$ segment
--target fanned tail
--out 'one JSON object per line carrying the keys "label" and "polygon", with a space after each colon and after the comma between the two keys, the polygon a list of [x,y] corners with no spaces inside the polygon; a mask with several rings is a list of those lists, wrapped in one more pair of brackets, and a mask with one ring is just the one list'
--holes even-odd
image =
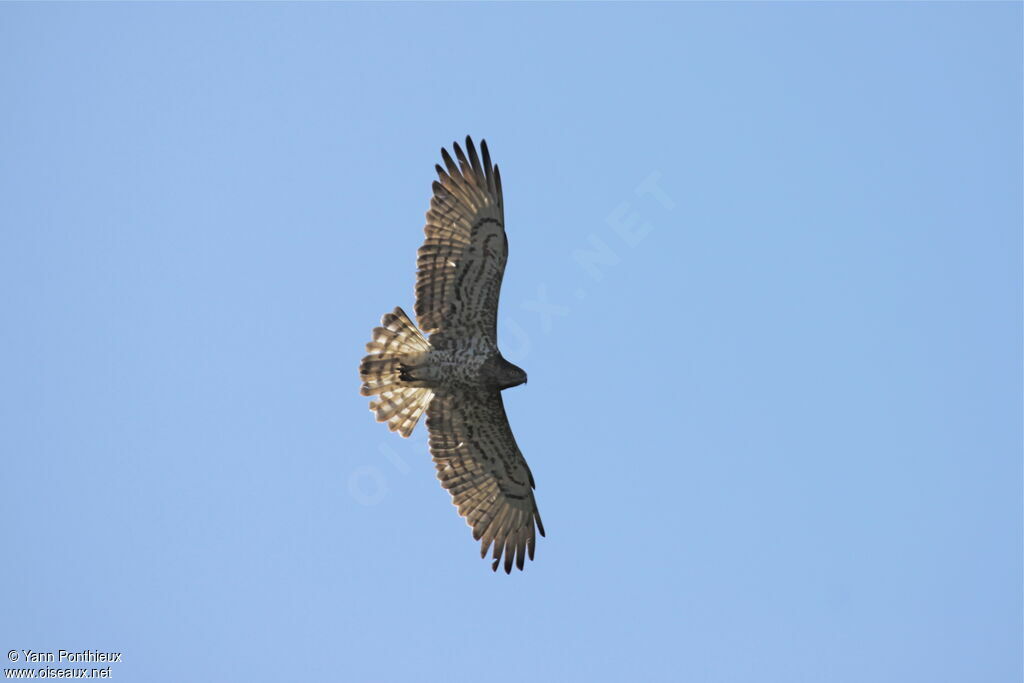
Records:
{"label": "fanned tail", "polygon": [[361,393],[365,396],[379,395],[378,400],[370,401],[370,409],[375,412],[377,421],[386,422],[390,430],[397,431],[404,437],[409,436],[434,395],[430,388],[419,386],[403,374],[407,369],[423,359],[431,348],[428,341],[400,307],[396,307],[395,311],[382,316],[382,326],[374,329],[372,341],[366,345],[368,355],[363,358],[360,367],[360,375],[363,382]]}

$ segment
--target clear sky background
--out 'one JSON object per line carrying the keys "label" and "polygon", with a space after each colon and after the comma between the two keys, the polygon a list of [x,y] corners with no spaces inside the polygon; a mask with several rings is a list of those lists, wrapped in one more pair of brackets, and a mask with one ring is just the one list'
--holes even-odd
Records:
{"label": "clear sky background", "polygon": [[[1021,680],[1021,417],[1022,7],[1021,3],[532,5],[123,4],[3,4],[0,8],[0,385],[3,545],[0,650],[119,650],[115,681],[411,681],[1004,682]],[[547,534],[524,573],[493,575],[434,476],[422,425],[405,441],[375,422],[358,390],[357,364],[379,316],[398,304],[412,311],[415,261],[439,148],[467,135],[486,138],[503,173],[510,252],[499,328],[506,355],[529,372],[530,383],[504,393],[513,429],[534,473]]]}

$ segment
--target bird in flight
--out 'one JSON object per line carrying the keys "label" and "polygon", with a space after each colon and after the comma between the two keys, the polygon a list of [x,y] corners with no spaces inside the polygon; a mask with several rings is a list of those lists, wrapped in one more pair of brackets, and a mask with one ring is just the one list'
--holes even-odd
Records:
{"label": "bird in flight", "polygon": [[378,420],[407,438],[426,411],[429,446],[439,480],[481,544],[481,558],[493,545],[492,569],[496,571],[504,557],[504,570],[523,569],[526,554],[533,560],[537,531],[545,535],[533,492],[535,486],[532,474],[514,439],[499,392],[527,382],[526,372],[504,359],[497,345],[497,314],[500,289],[509,249],[504,224],[501,180],[497,165],[492,165],[486,142],[481,140],[481,159],[468,135],[464,150],[453,142],[455,159],[444,149],[440,150],[445,166],[435,165],[438,176],[426,219],[424,244],[418,250],[415,312],[419,329],[400,307],[382,317],[381,326],[375,328],[360,367],[362,395],[377,397],[369,403]]}

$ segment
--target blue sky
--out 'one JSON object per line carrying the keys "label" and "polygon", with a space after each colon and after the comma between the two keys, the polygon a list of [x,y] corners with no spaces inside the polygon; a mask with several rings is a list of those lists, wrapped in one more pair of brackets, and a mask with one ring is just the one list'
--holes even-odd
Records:
{"label": "blue sky", "polygon": [[[1022,8],[1021,3],[712,4],[2,4],[0,8],[0,307],[0,449],[3,453],[3,649],[122,651],[112,677],[126,681],[517,681],[1000,682],[1021,680]],[[488,140],[503,177],[510,251],[499,328],[506,355],[529,372],[530,383],[504,393],[511,424],[534,473],[547,534],[524,573],[493,575],[434,476],[422,426],[406,441],[375,423],[359,390],[357,364],[379,316],[397,305],[412,310],[415,258],[439,148],[468,134]]]}

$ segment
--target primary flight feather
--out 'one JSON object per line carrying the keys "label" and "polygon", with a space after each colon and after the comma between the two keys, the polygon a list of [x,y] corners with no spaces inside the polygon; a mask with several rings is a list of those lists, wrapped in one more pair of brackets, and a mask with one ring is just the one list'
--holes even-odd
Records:
{"label": "primary flight feather", "polygon": [[389,429],[408,437],[425,411],[429,445],[439,480],[481,543],[481,557],[491,549],[495,572],[504,557],[504,571],[510,574],[513,564],[521,570],[527,555],[533,560],[537,533],[545,534],[533,493],[534,479],[515,441],[503,405],[500,391],[527,382],[526,372],[502,358],[497,345],[497,306],[509,247],[504,227],[501,180],[497,165],[492,165],[486,142],[481,140],[481,158],[467,135],[465,151],[454,142],[455,159],[442,148],[443,167],[439,165],[425,228],[426,239],[418,251],[415,311],[419,329],[400,307],[382,317],[381,327],[375,328],[360,367],[363,396],[376,396],[369,406]]}

